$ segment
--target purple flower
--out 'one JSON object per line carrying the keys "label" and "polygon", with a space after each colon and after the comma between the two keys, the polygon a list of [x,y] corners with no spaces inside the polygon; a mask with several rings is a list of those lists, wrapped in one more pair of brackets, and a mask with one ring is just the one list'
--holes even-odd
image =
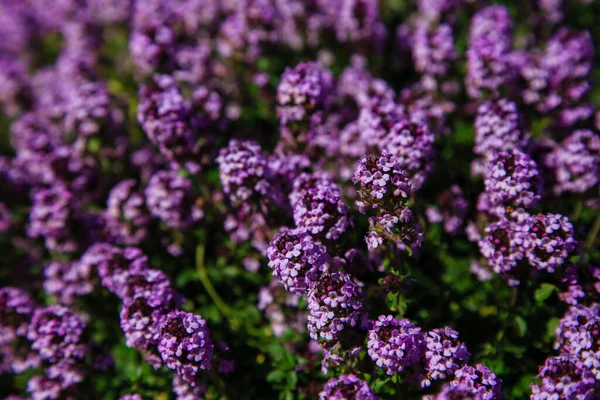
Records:
{"label": "purple flower", "polygon": [[87,270],[96,270],[103,286],[110,291],[116,294],[121,292],[124,285],[129,274],[133,274],[148,269],[148,260],[141,250],[136,248],[130,248],[122,249],[106,243],[100,243],[92,246],[84,253],[78,262]]}
{"label": "purple flower", "polygon": [[[143,291],[136,288],[127,292],[132,295],[125,298],[120,313],[120,321],[121,327],[125,335],[127,346],[144,350],[148,349],[149,345],[154,343],[158,325],[164,315],[180,306],[182,302],[181,296],[169,287],[158,283],[154,283],[147,286],[147,290]],[[129,280],[137,280],[132,275]]]}
{"label": "purple flower", "polygon": [[178,375],[174,373],[172,383],[173,391],[176,395],[176,400],[200,400],[205,399],[203,395],[206,391],[206,385],[200,383],[196,383],[193,387]]}
{"label": "purple flower", "polygon": [[338,378],[331,378],[325,385],[323,389],[319,394],[319,400],[377,400],[378,398],[369,387],[367,382],[359,379],[353,374],[339,376]]}
{"label": "purple flower", "polygon": [[584,363],[585,366],[595,379],[600,379],[600,318],[599,314],[600,308],[600,304],[594,303],[590,307],[580,306],[572,306],[560,321],[556,331],[556,338],[555,347],[563,354],[568,354],[573,356]]}
{"label": "purple flower", "polygon": [[28,234],[31,237],[40,237],[44,238],[47,249],[51,251],[70,252],[77,251],[78,245],[70,228],[70,223],[73,217],[73,204],[75,201],[70,191],[59,184],[47,189],[41,189],[35,193],[29,219]]}
{"label": "purple flower", "polygon": [[540,369],[538,378],[542,382],[531,384],[532,391],[531,400],[543,400],[555,398],[565,398],[576,400],[584,400],[589,397],[589,394],[597,392],[600,388],[598,381],[591,373],[584,363],[575,357],[571,355],[564,354],[546,359],[545,364]]}
{"label": "purple flower", "polygon": [[[433,163],[434,149],[433,144],[435,139],[433,134],[424,123],[410,121],[406,119],[400,119],[397,123],[392,126],[388,134],[383,138],[379,146],[382,150],[382,154],[388,154],[398,161],[402,169],[406,171],[413,189],[417,190],[422,187],[428,174],[432,171]],[[388,159],[387,162],[394,162]]]}
{"label": "purple flower", "polygon": [[574,227],[567,217],[557,214],[538,214],[527,219],[529,245],[532,248],[526,254],[530,264],[539,270],[544,270],[553,273],[565,263],[570,254],[574,252],[577,242],[574,236]]}
{"label": "purple flower", "polygon": [[75,261],[70,263],[63,261],[52,261],[45,266],[44,271],[45,280],[44,281],[44,290],[48,294],[56,297],[60,304],[68,305],[74,303],[78,297],[84,296],[92,292],[94,288],[94,273],[88,264],[82,263]]}
{"label": "purple flower", "polygon": [[516,104],[506,99],[499,99],[495,101],[487,101],[478,107],[475,122],[475,140],[474,153],[481,155],[491,155],[494,151],[511,150],[516,148],[520,149],[524,146],[526,138],[523,118],[517,108]]}
{"label": "purple flower", "polygon": [[350,225],[347,208],[341,196],[339,187],[328,177],[322,174],[311,174],[303,173],[294,180],[293,189],[289,197],[293,209],[294,221],[297,227],[313,235],[321,236],[328,240],[336,240]]}
{"label": "purple flower", "polygon": [[166,157],[172,160],[178,160],[187,158],[196,151],[197,138],[191,126],[189,104],[185,102],[179,88],[172,77],[168,75],[157,75],[151,82],[140,91],[141,100],[138,109],[138,121],[150,139]]}
{"label": "purple flower", "polygon": [[28,330],[27,337],[32,343],[31,347],[38,352],[43,359],[52,362],[56,362],[62,359],[75,358],[83,358],[86,352],[86,345],[81,342],[83,332],[85,325],[83,321],[74,313],[65,307],[56,305],[38,309],[34,313]]}
{"label": "purple flower", "polygon": [[574,193],[584,193],[592,189],[597,186],[600,179],[600,138],[597,133],[589,130],[576,130],[551,152],[545,157],[544,162],[545,166],[553,172],[554,183],[553,190],[556,195],[569,192]]}
{"label": "purple flower", "polygon": [[292,293],[303,295],[307,293],[311,282],[319,281],[321,273],[330,269],[330,257],[327,252],[325,246],[315,241],[312,236],[303,230],[299,229],[292,230],[284,230],[276,234],[270,244],[267,250],[267,256],[269,260],[269,266],[273,271],[273,276],[277,277],[284,285],[286,289]]}
{"label": "purple flower", "polygon": [[523,93],[523,99],[525,103],[534,105],[540,113],[547,114],[556,111],[558,115],[558,124],[565,126],[572,126],[578,121],[587,119],[593,114],[593,109],[590,104],[586,102],[586,97],[591,88],[590,79],[594,56],[594,47],[592,39],[588,32],[576,32],[562,26],[548,42],[544,54],[531,56],[521,69],[521,76],[527,85]]}
{"label": "purple flower", "polygon": [[403,205],[411,194],[412,190],[406,172],[402,167],[401,161],[391,154],[385,153],[379,157],[369,156],[365,156],[360,159],[351,182],[358,186],[358,193],[361,201],[355,202],[363,214],[368,207],[375,209],[380,209],[386,211],[391,211]]}
{"label": "purple flower", "polygon": [[162,359],[169,368],[174,370],[186,382],[194,387],[197,374],[202,370],[206,370],[212,368],[213,354],[213,346],[205,320],[197,315],[181,311],[171,311],[161,319],[155,338],[158,343],[158,350]]}
{"label": "purple flower", "polygon": [[70,399],[77,398],[81,396],[76,386],[77,384],[82,382],[84,378],[84,372],[80,365],[69,359],[64,359],[50,366],[44,371],[44,375],[38,375],[31,378],[28,383],[27,387],[27,391],[31,393],[33,400],[64,399]]}
{"label": "purple flower", "polygon": [[503,87],[512,81],[514,77],[510,56],[512,49],[512,22],[508,11],[504,6],[494,5],[482,9],[473,16],[469,35],[469,46],[467,52],[467,70],[466,85],[467,93],[473,98],[480,98],[486,93],[496,94]]}
{"label": "purple flower", "polygon": [[127,179],[119,183],[112,188],[108,196],[107,203],[107,208],[105,214],[108,226],[111,236],[115,238],[117,243],[125,245],[138,245],[143,241],[147,234],[147,228],[150,221],[150,216],[145,204],[144,196],[142,192],[136,190],[137,182],[132,179]]}
{"label": "purple flower", "polygon": [[389,132],[393,125],[397,122],[404,116],[401,106],[396,103],[394,99],[395,95],[394,91],[382,80],[376,79],[370,82],[365,92],[358,92],[358,97],[357,102],[360,108],[357,122],[359,131],[364,142],[371,144],[375,144]]}
{"label": "purple flower", "polygon": [[372,360],[389,375],[402,372],[415,367],[421,360],[424,347],[424,336],[421,329],[406,319],[399,320],[390,315],[381,315],[374,323],[372,328],[368,333],[368,344],[367,342],[368,353]]}
{"label": "purple flower", "polygon": [[412,54],[416,70],[421,73],[436,78],[445,78],[456,59],[456,53],[454,49],[454,39],[452,27],[448,24],[432,25],[426,20],[419,20],[412,36]]}
{"label": "purple flower", "polygon": [[421,386],[429,386],[431,380],[445,379],[448,376],[455,374],[458,369],[465,364],[470,355],[464,343],[458,341],[458,332],[448,327],[444,327],[427,332],[424,339],[425,351],[424,368],[428,376],[423,379]]}
{"label": "purple flower", "polygon": [[279,197],[279,193],[274,193],[273,182],[273,176],[267,156],[257,143],[249,141],[239,141],[234,139],[229,142],[228,146],[222,148],[216,160],[219,166],[219,171],[221,182],[224,191],[229,197],[234,206],[238,206],[244,203],[257,204],[259,200]]}
{"label": "purple flower", "polygon": [[505,274],[509,279],[510,285],[516,285],[520,282],[513,277],[512,270],[516,268],[519,262],[525,258],[526,251],[528,243],[527,227],[524,223],[511,221],[502,219],[497,222],[490,224],[486,229],[487,236],[479,241],[479,247],[482,254],[487,260],[489,265],[499,274]]}
{"label": "purple flower", "polygon": [[307,298],[309,312],[307,327],[313,340],[323,339],[327,341],[331,341],[339,336],[344,329],[358,327],[364,318],[362,311],[363,305],[363,296],[360,287],[352,281],[350,276],[342,272],[334,272],[321,275],[318,281],[312,283]]}
{"label": "purple flower", "polygon": [[308,117],[314,112],[327,106],[333,87],[333,74],[317,62],[303,62],[292,68],[287,67],[282,75],[277,90],[277,113],[280,119],[282,126],[286,126],[291,123],[297,121],[301,121]]}
{"label": "purple flower", "polygon": [[521,208],[527,209],[535,207],[537,203],[541,198],[541,182],[536,163],[527,154],[518,150],[495,152],[489,161],[485,181],[485,189],[488,194],[490,205],[489,212],[500,217],[509,214],[516,209]]}
{"label": "purple flower", "polygon": [[570,305],[576,305],[584,302],[588,303],[592,301],[597,302],[600,298],[600,266],[572,264],[566,269],[561,281],[566,287],[565,291],[559,293],[559,298],[564,302]]}
{"label": "purple flower", "polygon": [[138,394],[128,394],[123,396],[122,396],[118,399],[121,400],[143,400],[142,396]]}
{"label": "purple flower", "polygon": [[172,170],[163,170],[155,173],[150,179],[144,193],[146,198],[146,204],[152,215],[158,218],[170,228],[178,230],[184,230],[195,224],[204,217],[204,212],[200,206],[194,193],[191,180],[181,175],[178,171]]}
{"label": "purple flower", "polygon": [[466,365],[455,371],[455,379],[442,387],[442,392],[432,399],[434,400],[448,400],[456,398],[473,399],[502,399],[502,380],[495,375],[490,369],[481,364],[478,364],[474,367]]}

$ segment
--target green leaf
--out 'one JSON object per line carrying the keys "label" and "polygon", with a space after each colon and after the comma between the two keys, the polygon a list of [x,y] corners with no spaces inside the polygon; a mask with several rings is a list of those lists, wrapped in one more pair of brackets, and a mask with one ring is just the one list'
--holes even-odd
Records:
{"label": "green leaf", "polygon": [[266,378],[267,382],[271,382],[271,383],[284,381],[283,380],[287,377],[286,376],[285,372],[278,370],[276,370],[269,373]]}
{"label": "green leaf", "polygon": [[515,326],[517,333],[520,337],[524,337],[526,335],[527,331],[527,322],[520,316],[516,316],[514,320]]}
{"label": "green leaf", "polygon": [[546,283],[542,283],[540,287],[535,291],[534,296],[535,300],[539,302],[543,302],[544,301],[553,293],[556,288],[556,286],[552,284]]}

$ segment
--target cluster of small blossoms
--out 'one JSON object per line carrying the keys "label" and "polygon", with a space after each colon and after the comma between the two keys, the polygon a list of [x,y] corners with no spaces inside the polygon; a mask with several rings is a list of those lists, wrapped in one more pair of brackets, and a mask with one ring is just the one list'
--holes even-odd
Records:
{"label": "cluster of small blossoms", "polygon": [[330,269],[332,264],[331,257],[327,252],[326,247],[317,241],[305,230],[296,228],[292,230],[284,230],[276,234],[272,240],[267,250],[267,256],[269,260],[269,266],[273,271],[273,275],[281,281],[286,289],[292,293],[302,295],[306,295],[312,283],[318,281],[322,273]]}
{"label": "cluster of small blossoms", "polygon": [[[297,311],[301,296],[290,292],[286,292],[285,287],[278,281],[272,280],[269,285],[260,289],[258,295],[258,301],[257,308],[265,313],[270,322],[270,326],[273,333],[276,337],[282,337],[285,333],[288,327],[303,333],[306,329],[306,315]],[[289,313],[285,312],[290,308],[295,312]]]}
{"label": "cluster of small blossoms", "polygon": [[361,288],[352,280],[351,276],[343,272],[323,273],[316,282],[312,283],[309,291],[306,297],[309,311],[307,328],[312,339],[316,340],[321,339],[332,341],[340,336],[344,330],[360,327],[364,319],[363,306],[363,296]]}
{"label": "cluster of small blossoms", "polygon": [[443,380],[455,374],[466,362],[470,354],[464,344],[458,340],[458,332],[448,327],[436,329],[428,332],[422,332],[420,327],[405,319],[399,320],[390,315],[381,315],[374,323],[368,334],[368,353],[372,360],[389,375],[400,373],[406,373],[408,381],[419,387],[429,387],[432,381]]}
{"label": "cluster of small blossoms", "polygon": [[575,305],[583,303],[598,302],[600,299],[600,266],[572,264],[566,268],[561,281],[566,288],[563,292],[559,293],[559,298],[564,302],[570,305]]}
{"label": "cluster of small blossoms", "polygon": [[433,167],[434,149],[433,145],[434,141],[434,134],[430,131],[425,123],[411,121],[403,118],[392,126],[386,136],[382,138],[379,145],[382,154],[388,154],[394,156],[408,175],[412,189],[416,191],[422,187],[428,175],[431,171]]}
{"label": "cluster of small blossoms", "polygon": [[131,178],[120,182],[112,188],[108,195],[106,212],[105,213],[106,224],[109,231],[109,236],[118,244],[129,246],[139,245],[147,236],[147,232],[150,221],[150,214],[146,206],[144,194],[140,191],[136,190],[137,182]]}
{"label": "cluster of small blossoms", "polygon": [[412,192],[412,187],[408,180],[407,175],[400,162],[395,156],[384,152],[380,157],[365,156],[359,160],[352,182],[357,186],[359,199],[355,202],[363,214],[372,209],[377,215],[370,218],[370,230],[366,238],[369,249],[375,249],[386,243],[394,243],[400,250],[412,253],[420,247],[423,235],[412,213],[406,204]]}
{"label": "cluster of small blossoms", "polygon": [[511,82],[514,78],[514,73],[510,55],[512,51],[512,22],[508,11],[504,6],[494,5],[482,9],[472,17],[469,35],[469,46],[467,52],[467,66],[466,89],[470,97],[480,98],[486,93],[497,94],[501,88]]}
{"label": "cluster of small blossoms", "polygon": [[423,400],[449,400],[458,398],[463,399],[502,399],[502,381],[488,368],[481,364],[478,364],[474,367],[466,365],[455,371],[455,379],[443,385],[440,392],[433,396],[425,396]]}
{"label": "cluster of small blossoms", "polygon": [[328,106],[333,88],[333,77],[330,71],[318,63],[314,62],[303,62],[292,68],[286,68],[277,89],[277,112],[280,122],[281,133],[285,140],[290,140],[291,144],[304,142],[309,139],[303,136],[302,127],[296,125],[301,122],[307,123],[312,115]]}
{"label": "cluster of small blossoms", "polygon": [[297,227],[307,231],[311,234],[329,240],[336,240],[350,225],[347,206],[342,200],[339,187],[327,176],[323,174],[314,174],[302,173],[294,180],[293,189],[289,196],[291,205],[293,210],[294,222]]}
{"label": "cluster of small blossoms", "polygon": [[39,367],[41,360],[40,355],[30,349],[30,344],[27,340],[28,327],[32,316],[36,309],[36,305],[30,295],[20,289],[10,287],[0,288],[0,374],[11,373],[21,373],[31,368]]}
{"label": "cluster of small blossoms", "polygon": [[475,175],[484,174],[487,161],[495,151],[499,151],[517,149],[523,149],[527,141],[527,137],[525,134],[523,117],[519,112],[515,103],[506,99],[502,98],[494,101],[487,101],[483,103],[478,107],[475,122],[475,138],[474,153],[482,157],[484,159],[474,159],[472,166],[472,173]]}
{"label": "cluster of small blossoms", "polygon": [[454,47],[454,37],[451,25],[447,24],[432,25],[428,20],[419,20],[412,36],[412,52],[415,68],[419,73],[435,78],[442,78],[446,77],[457,57]]}
{"label": "cluster of small blossoms", "polygon": [[530,156],[518,150],[508,150],[494,153],[488,164],[485,180],[485,189],[488,195],[489,203],[489,213],[501,217],[518,209],[529,209],[535,207],[541,197],[541,182],[537,166]]}
{"label": "cluster of small blossoms", "polygon": [[455,184],[448,189],[438,194],[437,199],[440,209],[431,207],[426,210],[426,215],[430,223],[443,223],[444,230],[448,233],[452,235],[458,234],[462,230],[465,219],[469,209],[469,203],[465,198],[462,190],[459,186]]}
{"label": "cluster of small blossoms", "polygon": [[564,193],[584,194],[595,189],[600,181],[600,138],[598,134],[590,130],[575,130],[564,141],[545,157],[544,162],[546,168],[553,172],[553,184],[552,191],[557,195]]}
{"label": "cluster of small blossoms", "polygon": [[520,75],[527,85],[522,93],[523,102],[534,106],[539,113],[546,114],[557,114],[559,124],[563,126],[572,126],[578,122],[590,118],[593,112],[592,106],[588,103],[586,98],[591,88],[589,80],[594,57],[594,47],[592,39],[588,32],[578,32],[562,26],[548,42],[544,54],[534,54],[521,66]]}
{"label": "cluster of small blossoms", "polygon": [[594,303],[588,307],[580,305],[571,307],[560,321],[556,331],[556,336],[555,348],[562,354],[567,354],[575,357],[584,364],[595,379],[600,379],[600,315],[599,317],[600,306],[598,303]]}
{"label": "cluster of small blossoms", "polygon": [[51,399],[68,398],[76,389],[77,384],[82,382],[85,376],[84,359],[88,350],[88,346],[84,341],[84,335],[85,324],[79,316],[64,306],[54,305],[35,309],[28,327],[27,338],[31,343],[31,349],[37,351],[42,361],[48,364],[43,375],[35,375],[28,381],[27,389],[34,399]]}
{"label": "cluster of small blossoms", "polygon": [[[163,363],[185,381],[180,386],[188,386],[191,393],[202,386],[198,372],[212,368],[214,359],[212,341],[205,321],[200,316],[178,310],[184,299],[172,289],[170,281],[162,271],[149,268],[146,257],[138,249],[130,248],[123,250],[107,244],[98,244],[83,256],[96,265],[103,285],[123,300],[120,314],[121,326],[125,335],[127,346],[135,348],[142,352],[148,363],[158,369]],[[221,363],[232,363],[223,359]]]}
{"label": "cluster of small blossoms", "polygon": [[538,376],[540,383],[531,385],[532,392],[531,397],[532,400],[542,400],[552,398],[567,398],[577,400],[584,400],[589,397],[590,393],[597,393],[600,388],[598,384],[598,379],[593,375],[582,361],[571,355],[567,354],[557,356],[548,358],[540,369]]}
{"label": "cluster of small blossoms", "polygon": [[204,212],[194,194],[192,181],[175,170],[161,170],[152,175],[144,191],[146,199],[146,205],[151,214],[157,218],[170,228],[176,230],[186,230],[198,223],[204,216]]}
{"label": "cluster of small blossoms", "polygon": [[195,152],[197,139],[191,125],[190,116],[190,106],[184,99],[179,88],[173,78],[168,75],[156,75],[149,84],[141,89],[140,94],[141,101],[137,111],[138,121],[154,145],[168,158],[172,160],[179,160],[184,159]]}
{"label": "cluster of small blossoms", "polygon": [[377,400],[378,398],[369,387],[368,383],[360,379],[353,374],[346,375],[342,375],[336,378],[331,378],[325,385],[323,389],[319,394],[319,400]]}

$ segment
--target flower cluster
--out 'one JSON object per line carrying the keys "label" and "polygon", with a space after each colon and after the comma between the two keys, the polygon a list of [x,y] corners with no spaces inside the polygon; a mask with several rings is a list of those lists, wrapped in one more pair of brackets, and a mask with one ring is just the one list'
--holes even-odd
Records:
{"label": "flower cluster", "polygon": [[457,185],[452,185],[450,188],[440,193],[437,197],[438,204],[441,209],[430,207],[426,210],[426,215],[430,223],[438,223],[443,222],[444,231],[452,235],[460,233],[469,209],[469,203],[464,197],[462,189]]}
{"label": "flower cluster", "polygon": [[319,394],[319,400],[340,400],[344,399],[353,400],[377,400],[378,398],[368,386],[367,382],[361,380],[353,374],[349,374],[330,379],[325,385],[324,389]]}
{"label": "flower cluster", "polygon": [[480,98],[487,92],[495,94],[504,86],[514,80],[514,72],[511,64],[512,40],[512,22],[508,11],[504,6],[495,5],[486,7],[472,17],[469,35],[469,46],[467,52],[467,66],[466,89],[470,97]]}
{"label": "flower cluster", "polygon": [[457,398],[466,399],[500,399],[503,397],[501,388],[502,382],[490,369],[481,364],[478,364],[474,367],[466,365],[455,371],[455,379],[443,385],[440,392],[434,396],[426,396],[426,400],[448,400]]}
{"label": "flower cluster", "polygon": [[297,227],[306,230],[312,235],[321,236],[328,240],[336,240],[350,225],[347,207],[342,199],[339,187],[326,176],[317,174],[311,174],[303,173],[294,180],[293,189],[289,196],[293,211],[294,221]]}
{"label": "flower cluster", "polygon": [[485,180],[485,189],[489,197],[489,212],[500,217],[517,209],[529,209],[535,207],[541,197],[541,182],[536,163],[525,153],[516,150],[495,152],[488,164]]}

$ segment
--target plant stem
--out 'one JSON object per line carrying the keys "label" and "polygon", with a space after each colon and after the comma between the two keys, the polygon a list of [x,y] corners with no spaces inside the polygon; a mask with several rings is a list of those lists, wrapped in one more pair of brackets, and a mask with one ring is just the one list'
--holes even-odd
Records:
{"label": "plant stem", "polygon": [[196,253],[196,266],[199,276],[200,280],[204,287],[206,291],[222,314],[232,322],[232,311],[222,299],[216,291],[209,278],[204,264],[205,252],[205,246],[203,242],[197,246]]}
{"label": "plant stem", "polygon": [[583,200],[578,200],[576,203],[571,216],[571,220],[574,222],[576,222],[579,218],[583,209]]}
{"label": "plant stem", "polygon": [[600,215],[599,215],[594,222],[594,223],[587,237],[586,238],[585,245],[585,249],[591,249],[593,245],[600,230]]}

